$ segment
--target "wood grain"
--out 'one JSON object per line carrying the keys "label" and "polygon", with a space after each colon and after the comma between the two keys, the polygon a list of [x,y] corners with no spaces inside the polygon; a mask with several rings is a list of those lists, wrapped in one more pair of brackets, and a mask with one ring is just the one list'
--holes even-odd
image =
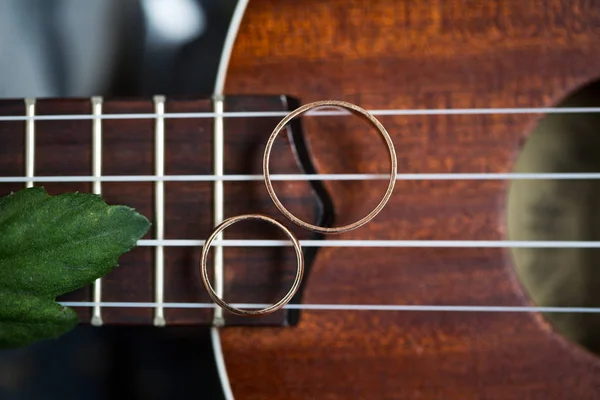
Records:
{"label": "wood grain", "polygon": [[[600,57],[594,47],[600,37],[600,6],[594,2],[557,0],[537,1],[373,1],[347,0],[288,2],[271,0],[250,2],[235,45],[227,81],[227,93],[287,93],[305,102],[328,99],[346,100],[367,108],[468,108],[549,106],[600,74]],[[306,311],[300,325],[292,329],[264,329],[228,328],[223,331],[224,352],[234,392],[237,399],[440,399],[600,399],[600,365],[597,358],[556,334],[538,314],[496,313]],[[499,305],[531,305],[515,276],[509,252],[499,249],[401,249],[329,248],[321,252],[307,283],[305,303]],[[439,172],[510,172],[521,146],[541,115],[510,115],[381,117],[396,143],[400,173]],[[336,239],[505,239],[506,181],[400,181],[389,205],[371,224]],[[385,149],[371,132],[350,122],[313,119],[304,123],[315,162],[319,172],[384,172]],[[357,219],[379,199],[383,191],[378,182],[355,183],[339,182],[328,184],[340,218]]]}

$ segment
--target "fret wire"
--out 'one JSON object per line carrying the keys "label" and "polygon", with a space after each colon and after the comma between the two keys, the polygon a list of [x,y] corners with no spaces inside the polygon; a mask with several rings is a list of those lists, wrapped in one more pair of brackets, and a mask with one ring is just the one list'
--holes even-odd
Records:
{"label": "fret wire", "polygon": [[[106,175],[98,177],[92,176],[44,176],[22,177],[18,176],[6,177],[0,177],[0,183],[28,182],[30,180],[34,182],[143,182],[170,181],[182,182],[245,181],[264,181],[263,175],[255,175],[233,174],[225,175],[208,174],[204,175]],[[411,174],[398,174],[397,181],[410,180],[546,180],[550,179],[557,180],[595,180],[600,179],[600,173],[415,173]],[[309,181],[313,180],[328,181],[388,180],[390,175],[382,174],[276,174],[271,176],[272,181]]]}
{"label": "fret wire", "polygon": [[[155,200],[155,236],[159,243],[155,248],[155,299],[156,303],[155,310],[154,325],[162,327],[166,325],[163,306],[164,298],[164,249],[160,242],[164,237],[164,214],[165,210],[164,197],[164,181],[158,180],[154,182]],[[163,116],[165,112],[165,102],[166,100],[164,96],[154,96],[155,111],[157,115],[155,122],[155,172],[156,176],[160,177],[164,175],[165,139],[165,124]]]}
{"label": "fret wire", "polygon": [[[92,115],[97,117],[93,119],[92,128],[92,172],[94,177],[98,178],[102,176],[102,121],[98,117],[102,115],[102,97],[91,97],[92,109]],[[101,307],[102,295],[102,281],[100,277],[95,282],[93,286],[93,296],[94,304],[91,321],[92,326],[103,326]],[[102,194],[102,182],[97,179],[93,181],[93,193],[100,195]]]}
{"label": "fret wire", "polygon": [[[600,113],[600,107],[527,107],[525,108],[478,108],[444,109],[373,109],[367,111],[376,116],[415,116],[446,115],[484,115],[501,114],[505,115],[516,114],[561,114],[584,113]],[[276,111],[248,111],[244,112],[223,112],[223,118],[265,118],[284,117],[290,112]],[[218,115],[214,112],[189,112],[187,113],[167,113],[159,116],[167,119],[183,118],[188,119],[214,118]],[[158,113],[131,113],[127,114],[104,114],[100,119],[154,119],[159,117]],[[91,115],[66,115],[53,115],[35,116],[32,120],[79,120],[94,119]],[[350,113],[343,111],[313,111],[303,114],[307,116],[350,116]],[[19,116],[0,116],[0,121],[26,121],[29,117]]]}
{"label": "fret wire", "polygon": [[[578,248],[600,248],[600,241],[517,241],[495,240],[394,240],[355,239],[351,240],[299,240],[302,247],[344,247],[351,248],[368,247],[373,248],[377,247],[392,248]],[[215,240],[213,243],[223,247],[291,247],[290,241],[278,240],[271,240],[227,239],[225,240]],[[204,246],[205,240],[185,239],[167,239],[165,240],[138,240],[138,246],[192,247]]]}
{"label": "fret wire", "polygon": [[[545,313],[600,313],[600,308],[592,307],[553,307],[531,306],[493,306],[477,305],[473,306],[467,305],[403,305],[381,304],[288,304],[282,308],[286,309],[336,311],[397,311],[436,312],[501,312],[528,313],[532,312]],[[162,306],[166,308],[193,309],[204,309],[219,308],[215,303],[163,303]],[[156,303],[132,302],[106,302],[101,304],[104,307],[123,308],[150,308],[155,307]],[[268,306],[268,304],[240,303],[242,304],[231,304],[235,307],[250,309],[259,309]],[[71,302],[60,302],[61,305],[68,307],[90,307],[94,303],[73,301]]]}
{"label": "fret wire", "polygon": [[[223,96],[215,95],[213,101],[215,113],[214,125],[213,150],[213,167],[215,176],[218,177],[224,175],[224,147],[225,143],[224,132],[224,121],[222,115],[224,111],[224,100]],[[224,286],[224,261],[223,248],[216,244],[213,248],[213,256],[214,286],[217,296],[223,298]],[[215,180],[213,187],[214,194],[213,201],[214,214],[213,221],[214,226],[220,225],[224,218],[224,185],[222,180]],[[222,308],[216,308],[214,312],[213,322],[213,326],[217,327],[221,327],[225,325],[225,321]],[[223,239],[223,233],[221,232],[215,237],[218,242]]]}
{"label": "fret wire", "polygon": [[26,112],[25,121],[26,121],[25,128],[25,175],[27,178],[24,185],[28,188],[33,187],[34,183],[32,179],[34,177],[35,163],[35,124],[34,120],[35,114],[35,107],[36,99],[32,98],[24,98]]}

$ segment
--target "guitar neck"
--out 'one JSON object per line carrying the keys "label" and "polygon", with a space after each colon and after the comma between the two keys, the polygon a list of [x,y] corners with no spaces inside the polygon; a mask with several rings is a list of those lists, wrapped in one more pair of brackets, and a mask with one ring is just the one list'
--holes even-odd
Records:
{"label": "guitar neck", "polygon": [[[75,191],[100,193],[108,204],[123,204],[133,207],[152,222],[153,228],[132,251],[121,257],[119,267],[95,285],[83,288],[58,300],[75,307],[83,323],[150,325],[211,325],[216,311],[200,280],[199,261],[202,244],[214,227],[215,185],[222,184],[225,194],[222,205],[225,217],[248,213],[276,214],[277,210],[270,201],[261,179],[263,146],[269,134],[285,113],[296,107],[296,100],[283,96],[234,96],[223,99],[225,113],[237,113],[232,119],[215,115],[215,101],[210,98],[98,99],[33,99],[0,101],[0,196],[30,186],[43,186],[52,195]],[[225,247],[223,297],[234,303],[271,303],[289,288],[296,271],[293,249],[284,247]],[[276,188],[283,202],[292,202],[305,219],[319,224],[332,217],[326,193],[318,182],[288,182]],[[273,151],[272,170],[281,173],[314,172],[299,123],[292,123],[286,136],[276,142]],[[269,316],[249,319],[226,315],[225,325],[289,325],[298,321],[298,312],[282,310]],[[277,230],[248,223],[234,226],[226,231],[226,239],[284,239]],[[224,146],[215,146],[214,132],[223,123]],[[225,176],[234,175],[235,179],[217,179],[214,166],[220,159]],[[300,239],[319,239],[301,230],[295,232]],[[315,248],[306,254],[308,269],[316,252]],[[292,303],[302,300],[300,291]],[[253,116],[257,112],[263,113],[261,118]]]}

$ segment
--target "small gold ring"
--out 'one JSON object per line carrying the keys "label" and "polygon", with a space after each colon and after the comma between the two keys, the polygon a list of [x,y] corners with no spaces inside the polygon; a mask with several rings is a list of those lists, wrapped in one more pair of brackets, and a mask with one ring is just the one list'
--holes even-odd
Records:
{"label": "small gold ring", "polygon": [[[299,288],[302,278],[304,270],[304,259],[302,250],[299,242],[290,230],[276,220],[270,217],[258,214],[247,214],[228,218],[218,225],[203,246],[201,257],[201,275],[202,281],[209,295],[215,303],[233,314],[245,316],[262,316],[270,314],[284,307],[292,298]],[[245,220],[260,220],[268,222],[276,226],[282,230],[291,241],[295,249],[297,261],[297,272],[292,286],[285,296],[278,302],[266,308],[257,310],[247,310],[234,307],[220,298],[213,288],[208,277],[207,260],[210,247],[216,236],[232,224]]]}
{"label": "small gold ring", "polygon": [[[296,224],[304,228],[314,232],[331,234],[347,232],[357,228],[367,223],[375,217],[385,206],[392,194],[397,177],[397,159],[393,143],[391,137],[381,123],[371,114],[362,108],[351,103],[335,100],[327,100],[310,103],[302,106],[293,111],[280,121],[273,131],[267,142],[264,154],[263,163],[263,174],[267,191],[275,205],[287,218]],[[366,216],[358,221],[344,226],[327,228],[313,225],[299,219],[286,209],[277,196],[274,190],[270,176],[269,164],[272,147],[276,138],[279,133],[292,119],[309,110],[315,108],[323,106],[330,106],[341,107],[356,113],[365,118],[376,127],[387,145],[389,151],[391,164],[391,174],[389,184],[386,192],[379,204]]]}

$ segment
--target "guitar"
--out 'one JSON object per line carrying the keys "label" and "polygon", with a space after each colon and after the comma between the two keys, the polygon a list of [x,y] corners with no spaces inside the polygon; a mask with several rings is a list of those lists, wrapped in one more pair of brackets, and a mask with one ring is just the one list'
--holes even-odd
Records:
{"label": "guitar", "polygon": [[[59,300],[77,309],[82,322],[96,325],[211,326],[225,395],[241,399],[438,399],[600,399],[600,367],[593,342],[599,309],[593,298],[593,260],[597,243],[592,216],[598,169],[594,169],[594,138],[577,122],[599,110],[594,96],[577,95],[598,76],[600,59],[593,47],[600,34],[600,6],[588,1],[395,2],[347,0],[288,2],[266,0],[240,4],[230,30],[231,58],[214,95],[196,98],[4,100],[0,104],[0,188],[3,193],[42,183],[51,194],[68,191],[97,191],[110,203],[129,204],[151,219],[154,228],[135,250],[122,257],[119,268],[94,285]],[[261,164],[265,141],[280,119],[301,104],[324,99],[343,99],[370,110],[391,134],[398,156],[399,177],[392,199],[374,220],[357,230],[334,236],[310,234],[284,219],[263,188]],[[376,206],[386,190],[389,167],[386,149],[369,126],[353,116],[322,112],[296,120],[276,143],[271,158],[274,187],[283,203],[303,220],[324,226],[339,226],[358,220]],[[215,307],[201,284],[198,265],[202,244],[221,218],[248,213],[265,213],[285,223],[304,244],[307,270],[298,295],[284,309],[263,318],[233,316]],[[274,302],[288,290],[295,273],[294,253],[277,230],[249,223],[230,227],[217,245],[223,253],[221,294],[227,301],[253,307]],[[573,289],[573,279],[591,282]]]}

